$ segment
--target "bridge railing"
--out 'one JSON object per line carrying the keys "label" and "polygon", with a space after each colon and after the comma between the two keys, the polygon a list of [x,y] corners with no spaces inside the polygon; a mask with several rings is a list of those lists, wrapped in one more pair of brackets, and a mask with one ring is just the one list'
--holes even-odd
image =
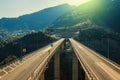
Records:
{"label": "bridge railing", "polygon": [[[97,77],[89,67],[88,65],[80,55],[77,55],[80,53],[73,47],[73,51],[74,50],[77,57],[83,68],[89,80],[98,80]],[[73,44],[72,44],[71,42],[72,46],[74,46]]]}
{"label": "bridge railing", "polygon": [[85,72],[87,77],[88,77],[89,80],[99,80],[92,70],[88,65],[82,56],[79,55],[79,51],[75,48],[74,47],[74,46],[78,46],[74,44],[70,41],[70,42],[73,47],[73,49],[79,61],[83,68]]}
{"label": "bridge railing", "polygon": [[59,48],[64,40],[63,38],[63,41],[58,45],[60,46],[55,46],[54,49],[50,50],[52,49],[48,50],[47,54],[48,52],[48,55],[47,56],[37,68],[34,72],[32,72],[30,76],[29,76],[27,80],[39,80],[39,79],[42,74],[43,72],[44,74],[44,70],[45,71],[50,60],[54,54]]}

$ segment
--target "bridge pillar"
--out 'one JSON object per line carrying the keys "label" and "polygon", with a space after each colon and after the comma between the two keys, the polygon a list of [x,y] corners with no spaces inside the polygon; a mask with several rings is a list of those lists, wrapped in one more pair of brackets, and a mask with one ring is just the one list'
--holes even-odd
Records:
{"label": "bridge pillar", "polygon": [[58,51],[54,56],[54,80],[60,80],[60,55]]}
{"label": "bridge pillar", "polygon": [[78,80],[78,60],[75,54],[73,54],[73,67],[72,65],[73,69],[71,70],[73,70],[72,75],[72,80]]}

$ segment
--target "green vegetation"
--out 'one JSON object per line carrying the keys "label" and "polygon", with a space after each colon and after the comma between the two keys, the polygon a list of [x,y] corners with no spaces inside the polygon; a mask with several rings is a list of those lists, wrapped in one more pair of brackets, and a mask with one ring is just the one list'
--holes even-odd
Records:
{"label": "green vegetation", "polygon": [[[63,5],[51,8],[48,8],[39,12],[34,13],[29,15],[25,15],[17,18],[6,18],[0,19],[1,24],[0,28],[2,29],[5,25],[5,29],[7,29],[9,31],[15,31],[20,29],[26,32],[28,30],[38,30],[43,28],[46,26],[48,26],[54,29],[50,29],[46,30],[44,35],[43,32],[34,32],[24,36],[21,38],[22,37],[17,37],[10,39],[4,39],[0,38],[0,61],[2,61],[1,63],[3,64],[12,60],[14,60],[14,58],[10,60],[8,56],[15,56],[18,58],[42,47],[54,41],[54,39],[50,38],[51,37],[45,35],[46,34],[50,34],[48,35],[55,34],[64,37],[71,35],[73,36],[76,31],[77,33],[79,29],[80,31],[80,32],[78,36],[74,38],[77,40],[94,50],[98,52],[107,57],[109,52],[110,55],[110,59],[111,59],[120,64],[120,58],[119,54],[120,50],[120,0],[91,0],[91,1],[81,5],[76,8],[65,4]],[[26,52],[23,52],[23,49],[26,49]],[[44,15],[45,16],[41,16],[41,14],[44,14]],[[45,14],[47,11],[48,14]],[[108,47],[109,49],[109,51],[108,52]],[[8,60],[5,59],[7,58]]]}
{"label": "green vegetation", "polygon": [[56,21],[54,21],[52,27],[57,27],[55,28],[64,27],[71,27],[77,24],[82,23],[88,21],[88,20],[97,25],[112,29],[113,30],[119,32],[120,32],[119,28],[120,24],[120,1],[118,0],[91,0],[91,1],[86,3],[79,6],[73,10],[67,13],[56,19]]}
{"label": "green vegetation", "polygon": [[[67,13],[56,19],[56,21],[54,21],[52,26],[50,27],[57,28],[62,28],[64,27],[69,29],[72,28],[75,30],[75,29],[79,29],[76,32],[80,29],[80,34],[75,39],[89,47],[94,50],[107,57],[108,57],[108,51],[110,55],[110,59],[120,64],[120,58],[119,54],[120,50],[120,0],[91,0],[91,1],[86,3],[79,6],[73,10]],[[109,52],[108,49],[108,44],[109,46]]]}
{"label": "green vegetation", "polygon": [[[4,43],[4,47],[1,47],[0,50],[0,64],[2,65],[12,61],[13,60],[17,59],[15,58],[20,58],[25,55],[30,53],[31,52],[40,48],[46,45],[47,45],[52,42],[56,40],[52,38],[48,36],[47,36],[41,32],[33,32],[29,34],[25,36],[24,36],[21,38],[19,38],[5,44]],[[26,50],[24,53],[23,49],[27,49]]]}
{"label": "green vegetation", "polygon": [[10,56],[6,57],[3,61],[0,62],[0,66],[5,65],[3,64],[7,64],[14,60],[17,60],[17,57],[15,56]]}
{"label": "green vegetation", "polygon": [[[120,58],[119,54],[120,50],[120,34],[116,32],[113,32],[109,30],[107,30],[103,28],[98,27],[95,27],[86,29],[80,31],[80,33],[75,39],[87,46],[92,49],[96,51],[97,52],[98,52],[104,56],[108,57],[108,54],[109,56],[109,58],[114,61],[120,64]],[[109,55],[108,53],[108,47],[109,48]]]}

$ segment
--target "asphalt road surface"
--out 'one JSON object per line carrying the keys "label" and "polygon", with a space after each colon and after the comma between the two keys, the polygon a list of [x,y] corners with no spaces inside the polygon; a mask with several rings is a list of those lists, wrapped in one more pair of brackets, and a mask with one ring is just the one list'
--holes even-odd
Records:
{"label": "asphalt road surface", "polygon": [[64,39],[61,39],[59,40],[54,43],[53,42],[53,47],[49,45],[44,48],[43,48],[32,53],[32,55],[28,56],[30,55],[26,56],[26,59],[28,60],[23,61],[23,63],[10,72],[0,78],[0,80],[27,80],[29,77],[37,68],[41,63],[44,64],[42,62],[46,59],[47,59],[52,55],[54,54],[52,53],[55,49],[56,50],[57,47],[62,43]]}
{"label": "asphalt road surface", "polygon": [[83,68],[87,70],[84,71],[88,72],[88,74],[90,73],[89,77],[90,76],[92,78],[94,79],[92,80],[120,80],[120,66],[118,65],[116,65],[109,60],[103,57],[97,53],[92,50],[88,48],[82,44],[78,42],[73,39],[70,39],[70,41],[75,52],[78,58],[82,65],[82,67],[85,67]]}

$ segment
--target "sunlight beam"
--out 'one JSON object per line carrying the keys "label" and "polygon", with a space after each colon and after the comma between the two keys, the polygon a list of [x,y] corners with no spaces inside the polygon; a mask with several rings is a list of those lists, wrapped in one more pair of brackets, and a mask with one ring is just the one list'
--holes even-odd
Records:
{"label": "sunlight beam", "polygon": [[65,0],[65,2],[71,5],[76,5],[76,6],[90,1],[92,0]]}

